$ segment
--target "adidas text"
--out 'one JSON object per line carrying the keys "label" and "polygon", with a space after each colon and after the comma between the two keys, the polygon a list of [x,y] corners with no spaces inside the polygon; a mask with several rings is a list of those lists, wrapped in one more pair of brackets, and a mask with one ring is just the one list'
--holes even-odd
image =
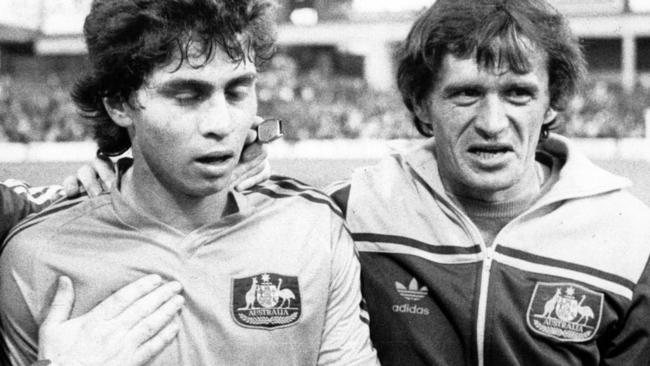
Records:
{"label": "adidas text", "polygon": [[429,315],[429,309],[424,307],[420,307],[416,305],[412,304],[404,303],[406,304],[398,305],[393,305],[392,307],[392,311],[396,313],[408,313],[422,315]]}

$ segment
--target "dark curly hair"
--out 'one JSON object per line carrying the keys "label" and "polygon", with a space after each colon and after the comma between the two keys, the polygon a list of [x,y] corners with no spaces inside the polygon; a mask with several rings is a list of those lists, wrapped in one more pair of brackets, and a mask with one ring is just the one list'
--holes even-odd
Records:
{"label": "dark curly hair", "polygon": [[119,101],[129,101],[129,97],[142,86],[146,78],[156,67],[171,62],[174,56],[180,54],[179,67],[188,60],[188,49],[191,44],[198,43],[204,63],[209,62],[217,49],[222,50],[235,62],[253,62],[258,65],[271,57],[275,49],[275,21],[273,13],[275,5],[272,0],[95,0],[84,24],[84,32],[92,71],[75,85],[72,96],[82,115],[93,122],[94,136],[101,152],[107,155],[117,155],[127,150],[132,145],[127,131],[113,122],[104,107],[103,98]]}
{"label": "dark curly hair", "polygon": [[[578,42],[573,36],[564,17],[543,0],[438,0],[418,18],[411,29],[399,55],[397,81],[404,103],[414,116],[414,123],[419,133],[428,137],[434,135],[431,126],[418,119],[414,112],[415,105],[420,105],[430,92],[437,79],[442,60],[448,53],[460,58],[471,57],[474,53],[478,64],[487,69],[498,68],[506,65],[515,73],[528,73],[532,66],[527,56],[531,44],[547,54],[551,107],[558,111],[564,110],[568,101],[577,91],[584,77],[586,66],[583,53]],[[545,136],[556,120],[542,126],[541,136]]]}

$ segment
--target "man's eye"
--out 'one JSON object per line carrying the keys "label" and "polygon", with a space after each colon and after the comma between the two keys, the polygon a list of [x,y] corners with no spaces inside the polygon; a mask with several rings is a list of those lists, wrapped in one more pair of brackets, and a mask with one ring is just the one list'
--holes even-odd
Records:
{"label": "man's eye", "polygon": [[464,106],[470,105],[474,103],[481,97],[481,93],[479,90],[471,89],[465,89],[456,92],[451,95],[453,102],[459,105]]}
{"label": "man's eye", "polygon": [[532,93],[528,90],[520,88],[514,88],[506,92],[506,97],[511,103],[518,104],[525,104],[529,102],[533,97]]}
{"label": "man's eye", "polygon": [[236,88],[231,88],[226,90],[226,97],[231,101],[236,102],[241,101],[247,98],[250,92],[249,88],[243,87],[234,87]]}
{"label": "man's eye", "polygon": [[188,91],[184,91],[182,92],[178,92],[173,95],[173,98],[178,102],[182,104],[192,103],[193,102],[198,101],[201,99],[201,95],[199,93],[195,92]]}

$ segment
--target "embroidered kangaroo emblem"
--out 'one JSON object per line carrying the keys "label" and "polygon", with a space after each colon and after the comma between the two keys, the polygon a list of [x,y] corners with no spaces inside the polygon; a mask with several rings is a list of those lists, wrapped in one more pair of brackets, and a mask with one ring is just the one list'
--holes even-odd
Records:
{"label": "embroidered kangaroo emblem", "polygon": [[289,326],[297,321],[301,314],[301,294],[297,276],[288,276],[275,273],[260,273],[251,277],[233,279],[231,306],[231,313],[233,318],[238,325],[248,328],[270,329]]}
{"label": "embroidered kangaroo emblem", "polygon": [[538,282],[532,294],[527,312],[527,325],[534,332],[564,342],[583,342],[592,339],[595,335],[600,325],[604,294],[574,283],[546,283]]}

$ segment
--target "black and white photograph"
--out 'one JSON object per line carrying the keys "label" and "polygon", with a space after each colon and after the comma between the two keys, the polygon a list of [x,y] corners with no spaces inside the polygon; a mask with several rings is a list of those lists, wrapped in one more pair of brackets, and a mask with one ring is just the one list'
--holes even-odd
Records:
{"label": "black and white photograph", "polygon": [[0,0],[0,364],[5,366],[650,366],[650,0]]}

